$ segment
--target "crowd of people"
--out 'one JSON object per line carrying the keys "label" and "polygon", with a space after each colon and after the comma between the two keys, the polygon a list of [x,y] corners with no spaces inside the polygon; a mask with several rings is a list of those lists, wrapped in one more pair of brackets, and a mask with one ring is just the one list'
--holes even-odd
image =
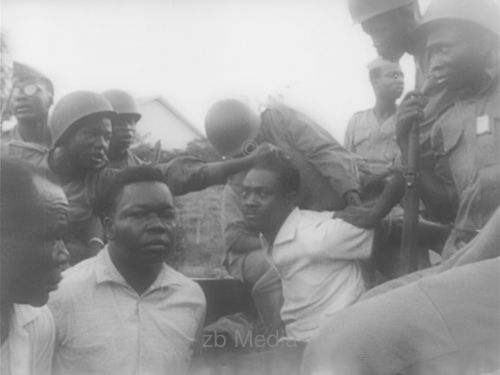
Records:
{"label": "crowd of people", "polygon": [[[372,39],[379,56],[368,65],[367,74],[376,98],[374,107],[354,114],[348,124],[343,145],[308,116],[282,103],[270,103],[260,114],[240,100],[226,99],[213,104],[205,118],[206,136],[222,160],[207,163],[192,157],[177,157],[166,163],[142,161],[131,148],[141,114],[134,97],[122,90],[70,92],[53,105],[54,87],[49,78],[27,65],[15,62],[9,108],[18,123],[1,135],[0,197],[1,231],[0,294],[1,374],[301,374],[305,375],[434,374],[490,375],[500,372],[500,101],[498,87],[500,35],[500,10],[495,0],[432,0],[423,16],[416,0],[348,0],[351,16]],[[179,273],[168,261],[176,231],[175,197],[225,183],[221,198],[221,223],[226,256],[222,262],[232,277],[250,288],[256,314],[241,312],[205,325],[206,295],[197,282]],[[409,189],[416,189],[419,199],[415,273],[407,273],[408,252],[401,249],[405,216],[410,211],[403,198]],[[404,74],[398,62],[406,52],[415,57],[417,88],[404,96]],[[412,156],[412,132],[419,134],[416,163]]]}

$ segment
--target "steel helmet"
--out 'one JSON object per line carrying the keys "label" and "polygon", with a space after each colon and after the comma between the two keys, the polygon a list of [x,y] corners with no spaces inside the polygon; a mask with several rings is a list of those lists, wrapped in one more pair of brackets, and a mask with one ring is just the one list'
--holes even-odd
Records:
{"label": "steel helmet", "polygon": [[139,121],[141,117],[137,104],[134,98],[128,93],[124,91],[120,90],[109,90],[101,94],[112,104],[115,111],[118,115],[126,114],[135,117],[135,121]]}
{"label": "steel helmet", "polygon": [[111,118],[116,114],[110,102],[103,96],[97,93],[86,91],[76,91],[66,95],[59,100],[54,107],[53,112],[49,121],[49,125],[53,138],[53,147],[58,146],[71,128],[77,121],[82,119],[87,116],[97,114],[102,114]]}
{"label": "steel helmet", "polygon": [[242,102],[234,99],[225,99],[214,104],[207,114],[205,120],[205,128],[208,140],[221,155],[228,157],[233,157],[242,154],[246,154],[252,151],[256,146],[255,140],[260,129],[261,121],[259,115],[253,112],[249,106]]}
{"label": "steel helmet", "polygon": [[459,20],[469,22],[480,26],[494,33],[495,35],[500,37],[500,9],[495,0],[434,0],[429,6],[419,26],[420,30],[425,29],[428,25],[437,21],[448,20]]}
{"label": "steel helmet", "polygon": [[372,18],[409,4],[415,3],[417,0],[348,0],[348,5],[350,13],[354,23],[362,23]]}

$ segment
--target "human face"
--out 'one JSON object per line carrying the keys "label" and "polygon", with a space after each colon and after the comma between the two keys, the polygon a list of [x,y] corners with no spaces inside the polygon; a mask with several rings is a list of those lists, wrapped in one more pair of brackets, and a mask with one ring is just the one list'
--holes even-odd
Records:
{"label": "human face", "polygon": [[377,97],[384,98],[390,100],[396,100],[401,97],[404,90],[404,75],[401,69],[396,63],[392,65],[384,66],[380,68],[379,75],[373,82],[373,86]]}
{"label": "human face", "polygon": [[106,164],[107,160],[106,153],[108,151],[111,135],[111,120],[103,116],[91,116],[79,125],[77,130],[68,138],[67,149],[70,157],[75,166],[86,170],[90,170],[99,168]]}
{"label": "human face", "polygon": [[281,191],[278,175],[271,171],[257,169],[253,169],[248,172],[245,178],[242,185],[241,197],[243,206],[243,212],[246,223],[250,229],[260,232],[270,232],[278,230],[290,212],[292,208],[291,200]]}
{"label": "human face", "polygon": [[62,240],[66,231],[68,220],[67,221],[68,202],[61,188],[37,176],[34,183],[39,193],[40,205],[34,208],[31,214],[32,222],[27,224],[22,236],[14,235],[6,241],[12,250],[9,265],[10,270],[6,270],[11,276],[9,284],[12,302],[22,304],[28,304],[36,306],[42,306],[47,302],[49,293],[56,289],[61,277],[62,266],[68,261],[69,255]]}
{"label": "human face", "polygon": [[114,213],[105,222],[108,238],[113,247],[119,250],[117,255],[124,259],[128,264],[141,266],[159,264],[166,259],[173,245],[173,233],[175,226],[175,211],[172,194],[166,184],[158,182],[140,182],[126,185],[117,199]]}
{"label": "human face", "polygon": [[363,30],[372,38],[373,44],[379,55],[384,58],[391,61],[397,61],[403,56],[406,51],[408,42],[408,36],[416,26],[416,21],[414,15],[410,12],[402,13],[399,8],[372,18],[362,23]]}
{"label": "human face", "polygon": [[21,123],[32,124],[45,121],[47,117],[49,109],[52,103],[52,95],[48,90],[44,82],[36,79],[27,79],[15,82],[12,95],[13,102],[12,107],[16,119]]}
{"label": "human face", "polygon": [[110,148],[117,150],[126,151],[131,146],[135,133],[137,121],[136,117],[132,115],[128,115],[118,115],[113,119],[112,124],[112,135],[110,144]]}
{"label": "human face", "polygon": [[429,62],[429,72],[436,77],[438,84],[453,90],[466,88],[472,83],[479,81],[484,67],[484,58],[485,54],[480,52],[480,45],[474,42],[470,32],[466,32],[464,25],[457,23],[444,23],[436,25],[428,31],[426,44]]}

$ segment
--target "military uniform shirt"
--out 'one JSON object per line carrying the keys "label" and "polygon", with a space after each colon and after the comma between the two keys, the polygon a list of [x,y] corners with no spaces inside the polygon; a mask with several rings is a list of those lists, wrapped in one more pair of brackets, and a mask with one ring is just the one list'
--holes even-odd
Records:
{"label": "military uniform shirt", "polygon": [[392,168],[399,154],[399,149],[396,143],[395,130],[395,114],[380,124],[376,117],[373,109],[357,112],[350,120],[346,131],[345,142],[345,146],[347,150],[356,154],[362,158],[360,169],[361,171],[365,170],[372,174],[381,174]]}

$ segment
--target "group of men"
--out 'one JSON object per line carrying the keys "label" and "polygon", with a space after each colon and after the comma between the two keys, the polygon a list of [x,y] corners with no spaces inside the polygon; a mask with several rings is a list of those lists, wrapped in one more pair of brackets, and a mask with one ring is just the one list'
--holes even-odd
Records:
{"label": "group of men", "polygon": [[[488,374],[499,369],[500,335],[500,267],[498,249],[500,217],[500,122],[498,84],[500,25],[498,5],[492,0],[433,0],[422,17],[416,0],[348,0],[352,17],[372,39],[380,57],[367,66],[376,98],[375,108],[355,114],[349,123],[344,147],[312,119],[288,106],[274,103],[258,114],[242,101],[230,99],[217,102],[207,113],[205,124],[208,139],[224,159],[210,164],[185,156],[166,163],[146,164],[130,151],[134,130],[141,115],[132,96],[118,89],[101,93],[77,91],[60,98],[48,117],[55,91],[50,79],[23,64],[15,64],[11,106],[18,125],[2,135],[1,186],[1,372],[8,374],[26,373],[41,374],[131,373],[135,374],[186,373],[203,329],[206,301],[200,287],[164,262],[174,244],[175,218],[174,196],[224,183],[221,220],[226,251],[225,265],[231,275],[251,287],[259,322],[267,332],[279,332],[280,341],[256,353],[244,353],[230,363],[218,363],[213,372],[332,374]],[[396,275],[377,262],[376,254],[383,253],[385,262],[398,263],[388,243],[377,244],[381,223],[401,219],[406,208],[399,205],[408,184],[410,133],[416,125],[420,130],[417,183],[423,216],[452,228],[443,246],[420,241],[425,253],[431,248],[441,253],[441,264],[381,284]],[[403,73],[397,61],[407,52],[416,57],[417,89],[407,94],[399,106],[395,103],[404,91]],[[231,334],[224,325],[211,327]]]}

